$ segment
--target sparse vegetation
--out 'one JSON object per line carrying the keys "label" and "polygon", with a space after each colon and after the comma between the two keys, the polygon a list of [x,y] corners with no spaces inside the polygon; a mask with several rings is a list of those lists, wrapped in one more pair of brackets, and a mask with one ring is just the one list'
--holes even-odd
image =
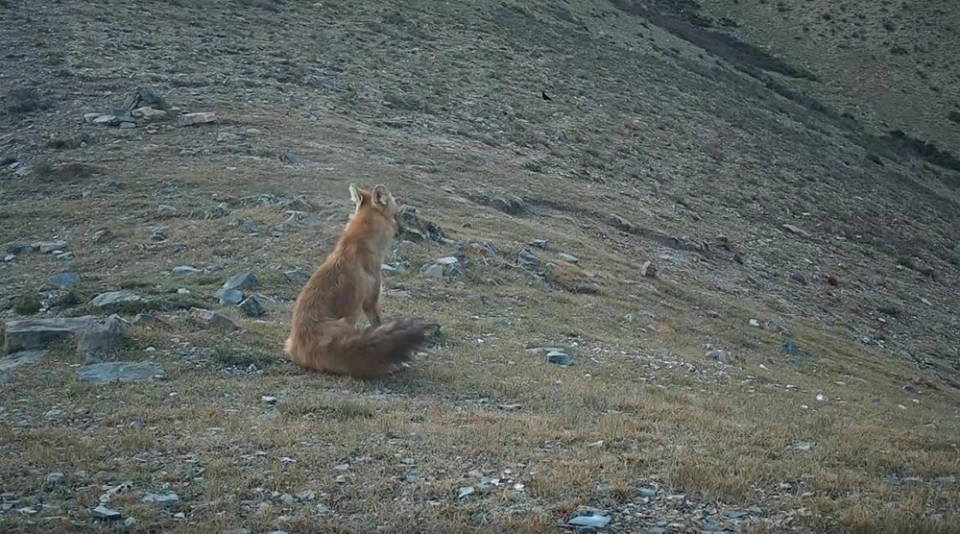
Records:
{"label": "sparse vegetation", "polygon": [[[0,85],[27,79],[55,109],[0,114],[0,143],[13,159],[0,169],[1,319],[122,315],[123,342],[90,355],[66,334],[33,362],[0,370],[0,532],[104,531],[248,532],[551,532],[590,507],[610,514],[605,532],[687,531],[780,532],[955,532],[960,519],[960,385],[957,374],[960,202],[948,164],[950,141],[932,129],[902,127],[932,141],[884,139],[871,100],[844,102],[827,90],[847,81],[828,68],[834,60],[795,62],[794,48],[760,46],[737,32],[768,31],[751,16],[811,29],[803,47],[859,10],[788,4],[657,2],[646,11],[594,2],[304,2],[247,0],[210,9],[206,2],[118,0],[106,17],[101,5],[65,0],[55,8],[28,1],[5,13]],[[352,209],[346,184],[387,184],[404,205],[406,231],[385,263],[384,318],[416,316],[442,324],[442,334],[418,355],[411,370],[375,383],[305,372],[282,356],[291,305],[306,276],[331,248]],[[96,120],[151,92],[182,112],[217,114],[214,122]],[[137,383],[82,383],[77,370],[140,363],[150,374]],[[122,289],[143,298],[98,308],[93,298]],[[70,270],[83,279],[70,289],[48,289],[51,276]],[[257,282],[226,296],[225,281],[254,270]],[[236,297],[261,301],[264,315],[244,316]],[[912,27],[890,12],[897,31],[868,27],[893,39]],[[109,522],[93,514],[101,499],[121,517]],[[170,492],[179,500],[167,509],[143,498]],[[31,69],[48,57],[62,58],[61,71]]]}

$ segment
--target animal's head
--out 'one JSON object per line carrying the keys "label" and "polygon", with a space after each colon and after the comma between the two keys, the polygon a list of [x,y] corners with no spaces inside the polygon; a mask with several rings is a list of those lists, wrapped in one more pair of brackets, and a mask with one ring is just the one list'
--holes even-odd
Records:
{"label": "animal's head", "polygon": [[359,188],[356,184],[351,183],[349,187],[351,198],[356,205],[354,215],[358,214],[365,210],[371,210],[384,218],[394,230],[394,236],[398,235],[402,232],[402,228],[399,218],[399,206],[392,194],[384,185],[377,185],[370,191]]}

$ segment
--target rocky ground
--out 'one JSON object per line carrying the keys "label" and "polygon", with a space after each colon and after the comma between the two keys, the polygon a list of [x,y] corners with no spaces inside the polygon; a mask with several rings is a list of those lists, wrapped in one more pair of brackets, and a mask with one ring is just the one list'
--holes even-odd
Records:
{"label": "rocky ground", "polygon": [[[0,525],[4,531],[317,532],[558,532],[955,532],[960,504],[958,276],[960,260],[955,132],[942,120],[954,85],[909,100],[880,98],[876,69],[852,82],[838,74],[845,58],[837,41],[763,47],[799,7],[762,19],[749,5],[642,2],[298,2],[243,0],[216,7],[193,1],[0,2],[0,127],[0,300],[5,354],[0,361]],[[443,325],[407,375],[372,383],[303,372],[281,357],[291,304],[307,275],[334,243],[349,215],[349,183],[385,183],[406,207],[407,230],[386,262],[385,316],[420,315]],[[892,65],[891,87],[909,77]],[[899,29],[907,23],[880,10]]]}

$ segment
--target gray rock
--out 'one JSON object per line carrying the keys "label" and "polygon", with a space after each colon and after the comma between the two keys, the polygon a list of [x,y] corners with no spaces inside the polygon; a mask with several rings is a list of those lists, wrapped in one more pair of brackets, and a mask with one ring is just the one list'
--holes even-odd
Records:
{"label": "gray rock", "polygon": [[711,359],[724,363],[726,363],[728,359],[725,351],[718,349],[714,349],[709,352],[708,355]]}
{"label": "gray rock", "polygon": [[439,280],[443,278],[443,266],[436,264],[428,264],[421,269],[421,273],[424,277],[435,280]]}
{"label": "gray rock", "polygon": [[190,113],[179,115],[179,123],[183,126],[187,126],[211,123],[218,121],[214,112],[198,112],[196,113]]}
{"label": "gray rock", "polygon": [[234,275],[227,279],[222,286],[223,289],[228,289],[241,290],[256,287],[259,282],[253,271],[248,271]]}
{"label": "gray rock", "polygon": [[122,383],[131,383],[151,381],[164,376],[162,368],[154,362],[106,362],[80,367],[77,371],[78,379],[82,382],[87,382],[97,384],[105,384],[117,382]]}
{"label": "gray rock", "polygon": [[788,224],[784,224],[780,226],[788,232],[805,238],[810,238],[811,236],[808,232],[794,225]]}
{"label": "gray rock", "polygon": [[91,302],[93,306],[104,311],[112,312],[120,310],[126,306],[143,303],[145,299],[134,292],[127,290],[114,291],[103,293],[95,297]]}
{"label": "gray rock", "polygon": [[310,274],[300,270],[292,270],[284,272],[284,274],[287,279],[293,282],[304,284],[310,279]]}
{"label": "gray rock", "polygon": [[119,128],[124,129],[132,129],[136,128],[136,123],[127,121],[124,121],[119,124]]}
{"label": "gray rock", "polygon": [[563,351],[555,351],[557,350],[547,353],[546,358],[547,362],[562,366],[563,367],[570,366],[574,365],[574,361],[572,356]]}
{"label": "gray rock", "polygon": [[67,245],[65,241],[60,240],[58,241],[42,242],[37,244],[36,246],[40,251],[40,252],[45,254],[52,253],[56,251],[62,251],[66,249]]}
{"label": "gray rock", "polygon": [[223,289],[218,292],[219,301],[221,305],[239,305],[243,300],[243,293],[235,289]]}
{"label": "gray rock", "polygon": [[125,99],[123,107],[124,111],[132,111],[136,114],[136,110],[147,108],[154,108],[162,110],[166,110],[171,109],[161,96],[149,88],[143,87],[139,87]]}
{"label": "gray rock", "polygon": [[94,243],[101,244],[109,241],[114,237],[113,233],[108,229],[102,229],[95,232],[92,236],[92,240]]}
{"label": "gray rock", "polygon": [[159,326],[164,322],[157,314],[146,312],[148,313],[140,313],[136,315],[134,319],[132,324],[135,326],[141,326],[152,327]]}
{"label": "gray rock", "polygon": [[155,122],[165,120],[168,118],[167,112],[149,107],[144,106],[133,110],[132,113],[133,117],[141,118],[146,122]]}
{"label": "gray rock", "polygon": [[110,509],[103,505],[99,505],[93,510],[93,514],[94,518],[99,519],[112,521],[121,519],[122,515],[118,512],[114,510]]}
{"label": "gray rock", "polygon": [[531,247],[532,246],[541,249],[546,249],[548,246],[548,240],[544,239],[536,239],[530,242]]}
{"label": "gray rock", "polygon": [[505,191],[497,191],[490,195],[483,195],[478,199],[482,205],[486,205],[504,213],[512,215],[520,215],[525,211],[526,207],[523,199],[516,195]]}
{"label": "gray rock", "polygon": [[639,493],[641,497],[652,498],[657,496],[657,490],[652,488],[643,487],[639,489]]}
{"label": "gray rock", "polygon": [[72,272],[63,272],[54,276],[47,282],[50,287],[61,289],[67,289],[72,287],[79,283],[81,277],[77,274]]}
{"label": "gray rock", "polygon": [[0,371],[4,371],[26,365],[37,363],[46,358],[49,354],[47,350],[31,350],[18,352],[0,359]]}
{"label": "gray rock", "polygon": [[255,296],[250,296],[241,302],[239,306],[240,310],[248,317],[260,317],[265,314],[265,310],[259,301]]}
{"label": "gray rock", "polygon": [[190,317],[198,321],[208,325],[222,328],[237,329],[241,328],[232,319],[220,313],[210,310],[198,308],[192,308],[190,312]]}
{"label": "gray rock", "polygon": [[59,484],[65,481],[65,475],[61,472],[51,472],[46,475],[45,479],[47,483],[54,484]]}
{"label": "gray rock", "polygon": [[104,320],[93,321],[81,331],[78,343],[78,351],[87,358],[87,363],[98,362],[105,356],[116,351],[127,332],[127,323],[115,314]]}
{"label": "gray rock", "polygon": [[70,318],[30,319],[6,322],[4,352],[11,353],[26,350],[36,350],[46,348],[51,344],[73,336],[87,326],[94,319],[91,315],[82,317]]}
{"label": "gray rock", "polygon": [[179,496],[175,493],[171,492],[166,494],[147,494],[142,497],[141,502],[145,504],[153,504],[158,506],[167,508],[172,507],[176,507],[180,501]]}
{"label": "gray rock", "polygon": [[278,400],[278,398],[274,396],[269,396],[265,395],[261,397],[261,401],[267,404],[276,404]]}
{"label": "gray rock", "polygon": [[598,529],[604,528],[611,522],[611,516],[607,514],[601,514],[593,512],[588,514],[581,514],[574,517],[568,521],[569,525],[577,527],[584,527]]}
{"label": "gray rock", "polygon": [[579,258],[573,255],[564,253],[560,253],[559,255],[558,253],[559,260],[560,259],[569,263],[575,264],[579,262]]}
{"label": "gray rock", "polygon": [[193,275],[198,274],[202,272],[201,270],[189,265],[182,265],[173,268],[172,273],[179,275]]}
{"label": "gray rock", "polygon": [[531,272],[536,272],[539,268],[541,263],[539,258],[535,252],[525,248],[519,252],[518,262],[519,266],[524,269]]}
{"label": "gray rock", "polygon": [[39,247],[35,245],[19,244],[12,244],[7,247],[6,252],[15,256],[26,255],[37,251]]}
{"label": "gray rock", "polygon": [[103,114],[92,120],[93,124],[104,126],[115,126],[119,124],[119,120],[116,116]]}
{"label": "gray rock", "polygon": [[649,278],[654,278],[657,276],[658,268],[654,263],[650,261],[646,261],[641,265],[640,272],[642,276]]}
{"label": "gray rock", "polygon": [[436,264],[443,266],[455,266],[460,263],[458,258],[451,256],[448,257],[438,258],[440,259],[436,260]]}
{"label": "gray rock", "polygon": [[730,511],[727,513],[727,517],[731,519],[740,519],[749,515],[745,512],[741,511]]}
{"label": "gray rock", "polygon": [[0,385],[7,384],[14,384],[17,380],[15,375],[6,371],[0,371]]}
{"label": "gray rock", "polygon": [[458,491],[458,499],[462,499],[466,497],[475,493],[475,489],[471,486],[466,486],[464,487],[460,487]]}
{"label": "gray rock", "polygon": [[798,272],[795,272],[790,275],[790,278],[799,283],[802,285],[806,285],[809,283],[808,282],[806,278],[802,273]]}

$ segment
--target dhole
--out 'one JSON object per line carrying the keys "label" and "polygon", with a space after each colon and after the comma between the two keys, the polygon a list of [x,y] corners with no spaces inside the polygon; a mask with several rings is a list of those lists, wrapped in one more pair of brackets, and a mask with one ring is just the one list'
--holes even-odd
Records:
{"label": "dhole", "polygon": [[[384,185],[378,185],[368,192],[351,183],[349,189],[355,210],[335,248],[316,270],[302,289],[293,307],[291,330],[285,344],[285,351],[297,364],[310,369],[371,379],[396,371],[412,358],[412,353],[433,329],[414,319],[401,319],[382,324],[381,287],[381,265],[389,253],[392,240],[401,232],[396,201]],[[369,319],[370,327],[359,331],[356,326],[363,314]]]}

